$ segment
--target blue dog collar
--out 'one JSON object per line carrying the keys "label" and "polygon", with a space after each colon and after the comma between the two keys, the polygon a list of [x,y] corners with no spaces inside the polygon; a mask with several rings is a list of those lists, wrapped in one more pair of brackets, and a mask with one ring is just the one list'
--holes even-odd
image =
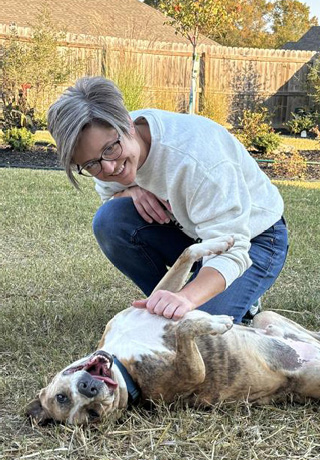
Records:
{"label": "blue dog collar", "polygon": [[125,367],[114,355],[113,357],[114,363],[115,363],[120,371],[121,372],[126,384],[129,397],[129,403],[133,404],[137,401],[140,396],[140,390],[138,386],[135,383]]}

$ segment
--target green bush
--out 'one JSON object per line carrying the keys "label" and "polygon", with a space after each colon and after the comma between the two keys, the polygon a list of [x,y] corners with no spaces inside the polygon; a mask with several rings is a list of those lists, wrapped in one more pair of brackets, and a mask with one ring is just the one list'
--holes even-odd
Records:
{"label": "green bush", "polygon": [[259,134],[252,139],[252,143],[253,147],[262,152],[268,154],[272,152],[277,149],[281,142],[280,136],[272,131],[268,132]]}
{"label": "green bush", "polygon": [[43,112],[37,111],[34,116],[34,125],[36,129],[36,130],[43,131],[47,130],[47,116],[46,111],[41,111]]}
{"label": "green bush", "polygon": [[252,112],[249,110],[245,110],[241,119],[240,120],[240,129],[235,132],[236,137],[242,142],[247,149],[256,149],[264,153],[270,153],[280,145],[281,141],[280,135],[275,133],[272,128],[267,109],[264,108],[257,112]]}
{"label": "green bush", "polygon": [[309,131],[315,126],[317,114],[309,113],[295,114],[297,113],[291,113],[292,117],[292,119],[287,122],[286,125],[289,129],[292,134],[299,134],[303,131]]}
{"label": "green bush", "polygon": [[25,151],[29,149],[34,145],[35,141],[35,137],[28,129],[24,128],[18,128],[14,127],[4,131],[3,134],[3,139],[5,143],[9,145],[12,149],[20,151]]}
{"label": "green bush", "polygon": [[1,127],[4,131],[9,130],[13,128],[27,128],[31,131],[35,132],[34,119],[34,109],[30,107],[27,100],[26,93],[23,88],[19,88],[18,92],[12,91],[3,91],[1,97],[2,95],[2,102],[3,110],[1,123]]}

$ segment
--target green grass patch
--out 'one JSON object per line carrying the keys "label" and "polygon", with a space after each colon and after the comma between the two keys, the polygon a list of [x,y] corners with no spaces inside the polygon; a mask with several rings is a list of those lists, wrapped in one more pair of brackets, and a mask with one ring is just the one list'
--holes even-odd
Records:
{"label": "green grass patch", "polygon": [[295,148],[299,150],[320,150],[320,141],[315,139],[302,138],[282,135],[281,138],[281,143],[288,146]]}
{"label": "green grass patch", "polygon": [[55,145],[55,141],[54,140],[49,132],[50,131],[36,131],[35,136],[35,142],[38,143],[43,143]]}
{"label": "green grass patch", "polygon": [[[61,171],[39,171],[12,169],[1,169],[1,196],[2,206],[1,239],[3,243],[1,272],[2,300],[0,340],[1,360],[0,393],[2,397],[0,441],[4,441],[0,458],[13,459],[129,460],[232,459],[252,459],[275,458],[314,459],[320,456],[320,426],[317,420],[318,405],[310,402],[304,406],[289,403],[276,406],[256,408],[244,403],[215,405],[211,410],[204,412],[160,405],[151,413],[141,408],[124,413],[119,422],[107,421],[95,428],[79,428],[61,426],[31,427],[23,417],[23,407],[56,372],[74,360],[94,350],[108,320],[117,312],[130,305],[131,301],[141,295],[138,289],[111,265],[100,252],[91,230],[92,218],[100,203],[91,181],[83,181],[82,193],[75,191]],[[291,243],[287,263],[275,286],[263,298],[264,309],[273,309],[314,329],[320,329],[319,307],[320,303],[319,277],[320,269],[320,190],[277,182],[285,201]]]}

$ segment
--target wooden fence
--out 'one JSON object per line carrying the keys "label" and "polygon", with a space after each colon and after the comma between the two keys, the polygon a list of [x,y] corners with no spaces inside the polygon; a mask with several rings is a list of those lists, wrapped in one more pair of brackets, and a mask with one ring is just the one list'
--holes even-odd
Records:
{"label": "wooden fence", "polygon": [[[306,77],[309,67],[317,56],[317,52],[284,50],[271,50],[247,48],[235,48],[202,44],[198,47],[201,59],[198,95],[198,110],[202,109],[204,103],[217,100],[223,96],[229,101],[231,109],[230,113],[235,121],[239,111],[245,107],[254,108],[255,104],[264,101],[274,115],[274,125],[281,126],[295,109],[309,106],[310,102],[306,86]],[[72,56],[85,62],[85,75],[105,75],[111,77],[132,73],[132,78],[140,77],[147,95],[148,104],[169,109],[186,110],[189,92],[192,51],[191,46],[177,43],[163,43],[137,40],[67,34],[65,42],[60,44],[62,50],[72,50]],[[18,28],[17,32],[21,40],[29,41],[32,31],[27,28]],[[9,27],[0,24],[0,44],[8,37]]]}

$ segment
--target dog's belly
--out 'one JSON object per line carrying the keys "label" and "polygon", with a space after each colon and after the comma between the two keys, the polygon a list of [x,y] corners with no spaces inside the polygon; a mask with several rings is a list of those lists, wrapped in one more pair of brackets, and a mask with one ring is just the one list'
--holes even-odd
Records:
{"label": "dog's belly", "polygon": [[151,315],[147,310],[130,307],[116,315],[108,325],[101,344],[102,349],[115,355],[119,360],[132,361],[139,361],[142,356],[156,354],[166,353],[171,352],[169,345],[164,338],[165,330],[168,325],[176,325],[172,320],[168,320],[157,315]]}
{"label": "dog's belly", "polygon": [[[266,402],[267,398],[278,393],[281,388],[288,388],[293,376],[298,374],[306,363],[318,355],[313,347],[299,342],[292,344],[292,340],[271,336],[264,331],[236,325],[223,335],[213,336],[209,334],[194,338],[205,365],[206,373],[205,380],[185,392],[180,392],[181,397],[195,403],[210,404],[219,400],[233,400],[247,397],[249,401]],[[176,327],[180,323],[151,314],[144,310],[131,307],[121,312],[108,324],[100,346],[104,350],[115,355],[125,365],[132,376],[138,383],[145,398],[157,399],[159,397],[170,403],[178,394],[174,392],[182,380],[190,380],[190,373],[182,376],[174,370],[172,365],[176,354]],[[193,319],[211,317],[206,313],[196,310],[183,317]]]}
{"label": "dog's belly", "polygon": [[[142,356],[151,355],[158,355],[164,353],[171,353],[175,351],[175,331],[178,321],[173,321],[157,315],[152,315],[145,309],[139,309],[131,307],[116,315],[108,324],[105,332],[98,347],[115,355],[118,359],[122,359],[126,361],[133,360],[140,360]],[[194,319],[204,317],[210,317],[210,314],[197,310],[187,313],[182,320],[189,318]]]}

